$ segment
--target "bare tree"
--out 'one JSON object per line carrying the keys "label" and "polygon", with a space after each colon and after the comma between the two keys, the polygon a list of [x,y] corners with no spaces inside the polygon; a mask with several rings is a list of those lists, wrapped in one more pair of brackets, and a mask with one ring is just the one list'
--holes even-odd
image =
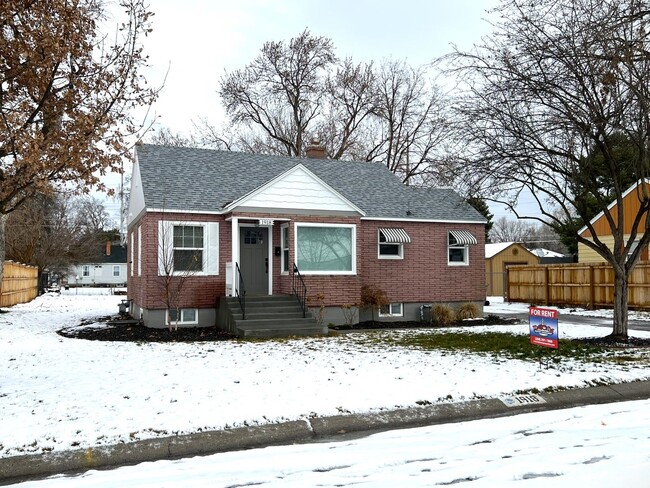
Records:
{"label": "bare tree", "polygon": [[442,94],[432,82],[430,72],[423,67],[415,69],[403,61],[385,61],[380,68],[374,89],[375,95],[374,116],[371,121],[372,142],[364,159],[371,161],[381,161],[393,172],[399,175],[405,183],[422,181],[425,174],[436,173],[437,163],[442,158],[441,152],[443,139],[448,134],[448,125],[446,121]]}
{"label": "bare tree", "polygon": [[70,213],[74,215],[76,230],[83,235],[92,236],[109,229],[115,228],[116,224],[111,218],[103,203],[95,197],[86,196],[77,198],[74,202],[74,211]]}
{"label": "bare tree", "polygon": [[362,157],[352,158],[365,160],[368,144],[362,131],[364,125],[370,117],[376,105],[375,82],[375,75],[372,64],[354,63],[351,58],[347,58],[337,66],[336,71],[328,77],[326,88],[327,95],[321,111],[322,115],[316,133],[317,139],[325,144],[328,153],[332,159],[339,159],[357,154]]}
{"label": "bare tree", "polygon": [[199,145],[192,135],[188,136],[175,132],[168,128],[163,126],[158,128],[152,129],[146,137],[146,143],[168,146],[181,147],[198,147]]}
{"label": "bare tree", "polygon": [[325,92],[328,69],[336,62],[331,39],[313,36],[307,29],[287,43],[282,41],[265,43],[258,57],[243,69],[237,70],[222,78],[219,91],[227,112],[233,123],[255,128],[257,132],[255,139],[256,143],[267,146],[267,151],[293,156],[303,155],[318,114]]}
{"label": "bare tree", "polygon": [[72,265],[90,261],[99,255],[99,244],[114,236],[115,232],[110,232],[112,224],[104,207],[98,200],[86,198],[72,198],[65,195],[52,193],[45,195],[37,195],[27,200],[17,209],[8,215],[6,226],[6,258],[39,267],[39,275],[45,268],[64,276]]}
{"label": "bare tree", "polygon": [[534,234],[537,226],[532,222],[516,219],[509,219],[503,215],[495,221],[490,233],[490,238],[491,242],[517,242],[522,243],[530,240]]}
{"label": "bare tree", "polygon": [[[495,25],[496,31],[471,52],[455,52],[451,59],[466,88],[465,94],[456,105],[466,146],[467,175],[486,198],[501,199],[517,214],[516,195],[527,188],[539,204],[539,215],[534,218],[553,227],[561,225],[575,215],[583,219],[593,238],[578,237],[578,241],[594,250],[614,268],[614,315],[611,339],[627,340],[628,278],[641,253],[650,241],[650,227],[646,218],[650,209],[650,197],[644,185],[638,186],[639,211],[627,220],[633,231],[624,233],[623,193],[627,189],[623,179],[632,174],[637,181],[648,176],[650,164],[650,52],[648,25],[650,6],[646,0],[539,0],[535,2],[520,0],[504,0],[495,13],[502,20]],[[615,243],[610,247],[603,241],[602,236],[589,222],[588,207],[596,201]],[[614,133],[623,134],[634,148],[632,159],[622,161],[616,157]],[[588,156],[596,147],[602,158],[598,163]],[[603,188],[603,180],[611,182],[611,188]]]}
{"label": "bare tree", "polygon": [[52,0],[45,2],[18,0],[3,0],[0,4],[0,191],[0,274],[5,251],[4,217],[34,195],[50,192],[58,185],[69,185],[85,191],[90,184],[105,191],[99,177],[107,171],[121,171],[122,160],[129,149],[128,139],[144,128],[131,116],[134,108],[150,106],[158,91],[147,86],[138,71],[147,63],[140,42],[150,31],[150,13],[142,0],[120,0],[120,6],[125,18],[117,20],[114,38],[101,33],[100,26],[111,24],[102,0]]}
{"label": "bare tree", "polygon": [[286,44],[282,42],[269,42],[264,45],[259,56],[244,68],[228,74],[221,79],[220,94],[233,128],[246,128],[233,137],[204,123],[202,139],[211,141],[219,146],[253,152],[303,156],[308,143],[314,138],[326,147],[329,158],[382,162],[406,182],[422,184],[440,181],[446,175],[439,171],[443,158],[442,143],[449,129],[443,95],[433,82],[430,70],[424,67],[413,68],[404,61],[386,61],[376,68],[373,63],[356,63],[350,58],[341,61],[336,58],[331,40],[324,37],[316,37],[306,30]]}
{"label": "bare tree", "polygon": [[[203,246],[203,239],[207,237],[202,234],[202,228],[193,226],[189,223],[185,225],[181,223],[172,223],[163,219],[159,222],[158,233],[158,280],[161,290],[160,299],[168,314],[166,318],[169,330],[177,330],[181,318],[181,303],[186,298],[184,295],[188,279],[202,269],[205,257],[202,251],[195,249],[188,249],[178,250],[174,247],[198,248]],[[195,234],[195,229],[201,229],[201,235]]]}

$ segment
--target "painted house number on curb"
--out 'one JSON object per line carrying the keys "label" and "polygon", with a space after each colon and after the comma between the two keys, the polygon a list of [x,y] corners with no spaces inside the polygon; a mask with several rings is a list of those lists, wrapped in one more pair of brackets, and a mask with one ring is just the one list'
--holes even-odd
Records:
{"label": "painted house number on curb", "polygon": [[535,394],[530,394],[526,395],[520,395],[512,397],[503,397],[498,399],[508,407],[514,407],[528,405],[538,404],[542,404],[546,403],[544,399],[539,396]]}

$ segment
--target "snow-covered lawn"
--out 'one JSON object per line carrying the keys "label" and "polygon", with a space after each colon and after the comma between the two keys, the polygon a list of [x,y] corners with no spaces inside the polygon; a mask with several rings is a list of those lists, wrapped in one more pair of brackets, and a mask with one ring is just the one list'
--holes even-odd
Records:
{"label": "snow-covered lawn", "polygon": [[[363,412],[414,406],[419,402],[458,401],[480,397],[494,397],[515,391],[553,387],[577,387],[603,382],[615,383],[650,378],[650,352],[640,352],[636,362],[586,364],[571,359],[555,369],[540,369],[537,363],[470,354],[406,349],[375,340],[385,334],[439,333],[404,331],[342,334],[334,337],[251,342],[240,341],[188,343],[113,343],[64,338],[56,334],[56,330],[78,324],[84,319],[115,314],[122,296],[83,295],[81,290],[57,295],[45,295],[0,315],[0,359],[4,363],[0,373],[0,457],[110,444],[179,433],[337,414],[344,412]],[[559,337],[584,337],[607,334],[603,329],[570,323],[570,317],[564,316]],[[492,326],[488,330],[508,330],[527,335],[527,324],[514,326]],[[487,328],[471,327],[470,332],[479,333]],[[641,337],[650,333],[632,331]]]}

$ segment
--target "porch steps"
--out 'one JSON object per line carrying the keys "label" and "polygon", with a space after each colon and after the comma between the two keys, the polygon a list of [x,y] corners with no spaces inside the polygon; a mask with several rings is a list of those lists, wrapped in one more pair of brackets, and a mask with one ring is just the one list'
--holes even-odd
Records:
{"label": "porch steps", "polygon": [[295,295],[275,295],[273,296],[254,296],[246,297],[246,320],[242,316],[242,312],[237,298],[227,297],[225,301],[232,319],[233,332],[239,337],[256,338],[270,338],[279,337],[327,335],[328,327],[319,325],[308,310],[305,318]]}

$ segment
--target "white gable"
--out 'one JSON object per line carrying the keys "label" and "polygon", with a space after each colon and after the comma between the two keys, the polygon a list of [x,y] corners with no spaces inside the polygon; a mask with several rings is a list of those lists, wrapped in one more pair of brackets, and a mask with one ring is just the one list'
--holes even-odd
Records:
{"label": "white gable", "polygon": [[131,178],[131,187],[129,197],[129,207],[127,219],[127,227],[144,210],[145,206],[144,196],[141,177],[139,167],[137,160],[137,152]]}
{"label": "white gable", "polygon": [[273,209],[324,211],[352,213],[366,215],[363,211],[302,165],[300,164],[287,171],[245,196],[231,203],[227,208],[232,209],[237,207]]}

